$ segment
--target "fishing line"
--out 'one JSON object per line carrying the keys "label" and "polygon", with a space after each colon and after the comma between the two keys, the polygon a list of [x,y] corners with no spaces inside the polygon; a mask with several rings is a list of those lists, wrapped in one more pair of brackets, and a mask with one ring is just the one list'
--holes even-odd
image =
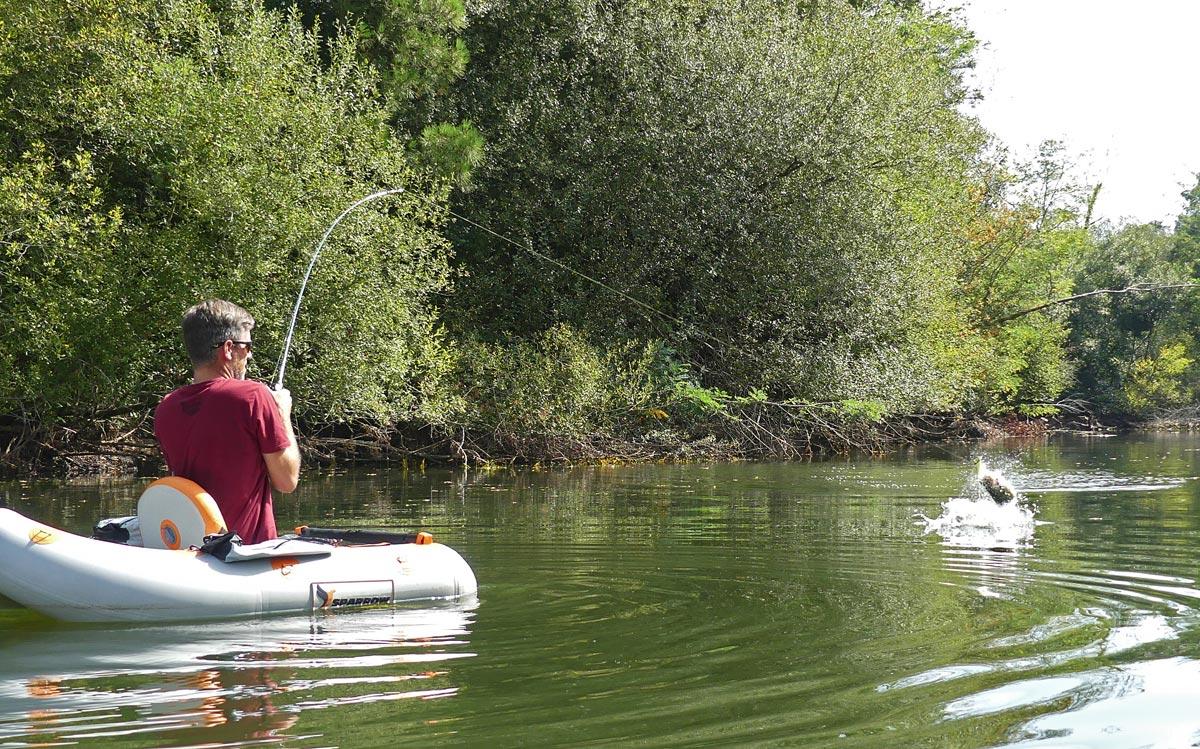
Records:
{"label": "fishing line", "polygon": [[[639,307],[652,315],[680,326],[681,332],[694,334],[697,338],[706,339],[703,344],[723,359],[724,357],[720,350],[706,341],[710,341],[722,347],[746,354],[750,353],[742,347],[706,332],[680,318],[673,316],[590,275],[582,272],[534,248],[531,242],[523,244],[474,220],[447,208],[448,214],[530,254],[544,261],[592,283]],[[320,254],[333,231],[344,218],[362,205],[380,198],[404,192],[402,187],[375,192],[355,202],[342,212],[328,227],[313,253],[307,268],[291,317],[283,351],[277,364],[274,387],[277,391],[282,388],[286,366],[302,300],[308,283]],[[416,197],[428,200],[427,196],[417,195]]]}
{"label": "fishing line", "polygon": [[[653,306],[533,248],[531,241],[523,244],[472,219],[446,208],[448,214],[530,254],[542,260],[590,282],[630,302],[649,313],[662,319],[675,323],[684,329],[732,350],[747,353],[742,347],[706,332],[679,318],[666,313]],[[351,204],[329,225],[310,258],[291,316],[283,350],[277,365],[278,374],[273,385],[275,390],[282,389],[288,356],[304,294],[317,261],[326,243],[334,230],[346,216],[365,204],[384,197],[405,192],[404,188],[393,188],[375,192]],[[724,358],[719,350],[707,344],[715,353]],[[795,404],[808,407],[821,404]],[[788,406],[792,404],[779,403],[771,405]],[[428,200],[427,196],[417,195],[416,197]],[[953,457],[949,451],[934,445]]]}
{"label": "fishing line", "polygon": [[580,271],[576,270],[561,262],[549,256],[534,249],[531,243],[524,245],[512,239],[454,211],[448,210],[449,214],[484,231],[493,236],[524,250],[541,259],[589,281],[667,320],[685,326],[689,325],[684,321],[667,314],[648,304]]}
{"label": "fishing line", "polygon": [[[449,215],[474,226],[491,235],[583,279],[595,284],[665,320],[676,323],[686,330],[696,334],[700,337],[743,353],[748,353],[744,348],[714,336],[681,319],[668,314],[659,309],[589,275],[575,269],[556,259],[534,249],[532,243],[522,244],[490,228],[452,210],[446,209]],[[709,349],[719,354],[721,353],[710,344],[704,343]]]}

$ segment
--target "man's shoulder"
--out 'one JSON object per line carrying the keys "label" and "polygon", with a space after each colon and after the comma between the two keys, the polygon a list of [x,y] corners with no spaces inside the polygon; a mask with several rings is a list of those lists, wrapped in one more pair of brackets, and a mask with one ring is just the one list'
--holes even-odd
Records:
{"label": "man's shoulder", "polygon": [[177,402],[181,404],[187,402],[253,403],[262,399],[271,399],[269,386],[264,383],[252,380],[240,380],[229,378],[221,378],[183,386],[167,394],[157,407],[161,409]]}
{"label": "man's shoulder", "polygon": [[160,402],[158,408],[161,409],[165,406],[198,395],[203,391],[205,383],[193,383],[181,386],[169,392]]}
{"label": "man's shoulder", "polygon": [[269,395],[270,389],[267,384],[256,380],[244,379],[223,378],[217,381],[217,387],[229,392],[240,393],[264,393]]}
{"label": "man's shoulder", "polygon": [[253,415],[268,410],[266,406],[273,402],[269,387],[261,382],[250,380],[239,380],[229,379],[221,382],[213,391],[213,397],[223,403],[228,408],[236,408],[239,412],[244,413],[253,418]]}

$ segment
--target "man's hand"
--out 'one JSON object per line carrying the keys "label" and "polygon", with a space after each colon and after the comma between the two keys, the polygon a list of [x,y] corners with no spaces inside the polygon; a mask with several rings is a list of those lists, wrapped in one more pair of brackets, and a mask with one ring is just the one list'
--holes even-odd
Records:
{"label": "man's hand", "polygon": [[291,418],[292,398],[290,391],[282,388],[277,390],[273,389],[270,391],[283,418],[290,423]]}

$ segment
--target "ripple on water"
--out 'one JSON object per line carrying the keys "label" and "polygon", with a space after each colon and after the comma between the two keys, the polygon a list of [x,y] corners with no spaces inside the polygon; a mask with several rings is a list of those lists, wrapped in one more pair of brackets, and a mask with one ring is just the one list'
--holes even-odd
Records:
{"label": "ripple on water", "polygon": [[1025,716],[1020,724],[1010,730],[1010,747],[1162,747],[1191,746],[1200,729],[1194,707],[1200,697],[1199,665],[1190,657],[1158,658],[1178,650],[1177,642],[1200,622],[1200,613],[1190,605],[1200,595],[1191,579],[1133,571],[1111,570],[1070,573],[1036,570],[1029,573],[1034,585],[1084,592],[1093,604],[1030,626],[1026,631],[990,639],[972,659],[930,668],[876,687],[878,692],[931,689],[940,684],[943,692],[960,681],[959,695],[943,702],[942,721],[951,722],[1010,714]]}
{"label": "ripple on water", "polygon": [[1021,491],[1028,494],[1095,492],[1147,492],[1168,490],[1180,487],[1192,478],[1187,477],[1148,475],[1124,475],[1101,469],[1084,471],[1049,471],[1039,470],[1021,471],[1019,478]]}
{"label": "ripple on water", "polygon": [[1200,702],[1200,662],[1189,658],[1177,657],[1093,669],[1065,676],[1048,676],[1013,682],[951,702],[945,709],[948,720],[1014,710],[1045,709],[1049,712],[1027,721],[1015,730],[1009,747],[1090,747],[1096,749],[1146,747],[1169,749],[1194,745],[1200,731],[1200,715],[1195,708]]}
{"label": "ripple on water", "polygon": [[[58,628],[52,636],[0,626],[0,718],[0,742],[227,746],[281,741],[290,746],[421,744],[579,746],[963,746],[1185,746],[1198,729],[1192,715],[1197,677],[1195,550],[1200,537],[1195,488],[1139,494],[1178,486],[1155,450],[1155,462],[1108,462],[1147,474],[1128,479],[1078,467],[1099,461],[1051,450],[1027,460],[1071,465],[1064,475],[1014,464],[1005,469],[1027,496],[1025,507],[998,507],[982,495],[961,462],[940,461],[713,467],[656,467],[519,475],[483,474],[490,486],[463,484],[463,496],[435,502],[432,516],[461,533],[462,550],[481,573],[486,605],[475,610],[404,620],[383,612],[269,621],[270,635],[250,623],[214,628]],[[431,490],[419,489],[413,512],[424,518]]]}
{"label": "ripple on water", "polygon": [[[879,694],[905,690],[942,696],[941,719],[944,725],[1016,715],[1022,720],[1008,728],[1004,747],[1169,747],[1194,745],[1200,729],[1194,707],[1200,697],[1200,665],[1190,657],[1161,657],[1192,650],[1180,642],[1200,621],[1195,605],[1200,593],[1193,578],[1178,573],[1181,549],[1193,545],[1163,544],[1162,520],[1155,511],[1154,523],[1130,522],[1140,505],[1105,499],[1114,492],[1151,492],[1179,488],[1189,479],[1148,475],[1124,476],[1105,471],[1041,472],[1008,468],[1025,501],[998,507],[968,482],[961,494],[944,502],[937,517],[917,516],[924,533],[941,538],[944,568],[970,581],[962,587],[1025,606],[1039,598],[1081,601],[1072,613],[1051,615],[1020,632],[995,637],[968,652],[971,657],[927,668],[877,686]],[[1087,506],[1104,508],[1108,523],[1093,530],[1072,523],[1039,542],[1038,508],[1027,497],[1056,492],[1092,493]],[[1044,543],[1057,543],[1058,555],[1048,560],[1034,549]]]}
{"label": "ripple on water", "polygon": [[[1077,612],[1069,616],[1055,617],[1044,625],[1038,625],[1023,634],[993,640],[984,647],[994,650],[1016,649],[1022,654],[1011,657],[989,657],[978,663],[959,663],[936,667],[877,687],[880,692],[938,684],[992,673],[1014,673],[1067,668],[1104,656],[1108,657],[1140,647],[1177,639],[1181,630],[1189,627],[1191,623],[1144,611],[1108,612],[1093,610],[1089,613]],[[987,714],[994,710],[974,709],[974,705],[991,705],[990,697],[977,703],[967,696],[946,706],[946,717],[969,717]],[[1070,635],[1077,632],[1089,638],[1083,645],[1053,649],[1055,643],[1074,640]],[[1042,681],[1034,681],[1040,690],[1044,685]]]}
{"label": "ripple on water", "polygon": [[0,671],[0,745],[64,745],[110,741],[118,744],[135,735],[160,735],[149,743],[186,743],[203,735],[206,745],[226,731],[233,746],[285,740],[303,710],[448,696],[458,692],[447,668],[449,662],[474,655],[466,646],[473,618],[473,601],[440,607],[375,609],[305,617],[279,617],[202,625],[111,628],[87,627],[21,635],[5,643]]}

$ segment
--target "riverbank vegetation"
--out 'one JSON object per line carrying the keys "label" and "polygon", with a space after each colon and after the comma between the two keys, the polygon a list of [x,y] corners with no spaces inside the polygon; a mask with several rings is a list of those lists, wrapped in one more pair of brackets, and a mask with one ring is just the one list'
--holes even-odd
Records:
{"label": "riverbank vegetation", "polygon": [[1176,225],[1111,225],[1092,219],[1101,186],[1078,183],[1065,145],[1048,142],[1027,162],[1011,156],[971,116],[968,72],[977,40],[951,15],[910,2],[819,0],[784,7],[766,0],[608,3],[597,0],[269,0],[0,0],[0,367],[0,461],[8,471],[94,470],[104,455],[148,472],[159,469],[150,426],[155,402],[190,376],[177,331],[180,312],[205,296],[233,299],[254,312],[257,376],[269,378],[310,252],[325,228],[351,201],[390,186],[406,191],[352,214],[332,237],[308,288],[287,372],[306,449],[316,456],[425,457],[460,461],[799,455],[970,431],[978,419],[1092,414],[1126,423],[1181,409],[1198,402],[1200,183],[1190,191]]}

